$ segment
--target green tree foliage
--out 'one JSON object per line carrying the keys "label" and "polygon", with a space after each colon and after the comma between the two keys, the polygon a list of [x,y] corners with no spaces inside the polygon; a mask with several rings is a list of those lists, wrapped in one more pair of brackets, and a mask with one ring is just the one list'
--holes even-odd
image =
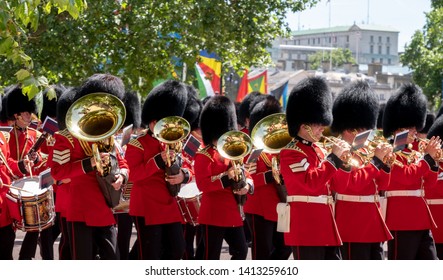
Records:
{"label": "green tree foliage", "polygon": [[[155,80],[169,76],[174,70],[178,70],[182,64],[192,68],[201,49],[216,53],[222,60],[237,69],[247,66],[268,65],[271,61],[267,48],[277,36],[288,34],[289,29],[285,20],[288,11],[296,12],[311,7],[319,0],[268,0],[264,1],[246,0],[158,0],[154,1],[136,0],[104,1],[88,1],[87,10],[83,0],[65,0],[39,1],[35,0],[23,2],[41,2],[34,7],[35,13],[46,15],[38,18],[33,25],[28,22],[19,22],[20,30],[25,30],[17,38],[19,50],[29,58],[28,64],[10,58],[0,63],[1,68],[7,70],[0,73],[2,85],[16,82],[15,77],[20,80],[29,75],[45,76],[50,83],[60,82],[69,85],[77,85],[88,76],[98,72],[107,72],[121,76],[129,87],[146,95]],[[76,8],[78,13],[73,13],[69,10],[63,11],[54,4],[66,1]],[[20,1],[5,1],[18,7]],[[53,3],[51,8],[43,3]],[[4,48],[10,51],[11,46]],[[18,17],[11,14],[10,18]]]}
{"label": "green tree foliage", "polygon": [[443,74],[443,1],[432,1],[432,8],[430,12],[426,14],[426,23],[422,31],[416,30],[409,45],[406,45],[404,54],[400,58],[401,62],[406,66],[410,67],[413,71],[413,81],[421,87],[428,98],[435,106],[439,106],[441,101]]}
{"label": "green tree foliage", "polygon": [[329,62],[332,54],[332,67],[337,68],[342,67],[346,63],[356,64],[355,58],[353,56],[351,50],[347,49],[338,48],[331,51],[320,51],[308,56],[308,60],[310,64],[310,69],[316,69],[321,68],[323,61]]}

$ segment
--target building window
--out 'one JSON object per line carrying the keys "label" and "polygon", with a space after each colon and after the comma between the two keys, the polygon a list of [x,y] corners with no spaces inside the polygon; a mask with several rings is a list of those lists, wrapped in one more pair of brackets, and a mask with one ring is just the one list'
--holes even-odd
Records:
{"label": "building window", "polygon": [[386,48],[386,54],[389,55],[390,55],[390,48],[388,45]]}
{"label": "building window", "polygon": [[370,54],[373,54],[374,52],[374,47],[372,44],[370,47]]}
{"label": "building window", "polygon": [[380,58],[380,64],[383,64],[383,58]]}
{"label": "building window", "polygon": [[320,38],[317,38],[317,43],[320,44]]}
{"label": "building window", "polygon": [[350,43],[349,42],[349,35],[347,35],[346,38],[346,42]]}
{"label": "building window", "polygon": [[391,65],[391,59],[388,59],[388,65]]}
{"label": "building window", "polygon": [[382,45],[378,46],[378,54],[382,54],[382,46],[380,46]]}
{"label": "building window", "polygon": [[390,38],[389,35],[386,39],[387,43],[390,43]]}
{"label": "building window", "polygon": [[329,43],[330,45],[332,41],[332,37],[329,37]]}
{"label": "building window", "polygon": [[382,37],[380,35],[378,38],[378,42],[381,43],[382,43]]}
{"label": "building window", "polygon": [[372,34],[370,37],[370,42],[373,43],[374,43],[374,37]]}
{"label": "building window", "polygon": [[308,45],[310,45],[310,39],[308,39]]}
{"label": "building window", "polygon": [[375,63],[375,58],[372,58],[371,61],[371,63]]}

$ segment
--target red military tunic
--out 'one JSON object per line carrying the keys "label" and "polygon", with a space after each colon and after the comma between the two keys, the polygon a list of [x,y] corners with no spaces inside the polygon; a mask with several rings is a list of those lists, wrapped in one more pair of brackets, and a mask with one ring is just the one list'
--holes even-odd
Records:
{"label": "red military tunic", "polygon": [[[9,133],[4,132],[0,132],[0,147],[2,155],[0,161],[0,177],[4,185],[5,184],[11,184],[11,175],[6,166],[4,160],[6,160],[8,165],[13,173],[17,176],[21,176],[22,174],[19,169],[17,162],[10,157],[10,152],[8,142],[9,137]],[[10,225],[13,221],[9,213],[6,195],[10,189],[5,186],[0,189],[0,227],[4,227]]]}
{"label": "red military tunic", "polygon": [[[393,238],[383,219],[380,206],[378,199],[378,186],[385,188],[389,184],[390,174],[382,169],[383,165],[379,159],[374,159],[363,167],[352,167],[348,171],[341,169],[336,173],[331,181],[331,187],[337,194],[337,198],[335,206],[335,217],[338,229],[343,242],[356,242],[367,243],[384,242]],[[367,199],[372,196],[372,202],[360,202],[351,200],[358,198]],[[352,158],[358,161],[361,166],[363,162],[357,155]]]}
{"label": "red military tunic", "polygon": [[201,205],[198,220],[200,224],[224,227],[238,227],[243,226],[243,221],[241,216],[231,187],[224,188],[221,177],[230,167],[230,161],[222,157],[214,146],[210,145],[196,153],[194,167],[196,182],[197,186],[202,193]]}
{"label": "red military tunic", "polygon": [[[284,179],[288,194],[288,197],[293,195],[308,196],[312,196],[331,195],[328,184],[333,175],[338,171],[332,162],[325,160],[325,155],[323,151],[313,143],[303,140],[304,143],[298,140],[294,140],[280,152],[280,163],[281,173]],[[333,215],[333,208],[331,204],[327,204],[306,202],[290,202],[290,232],[284,234],[286,246],[340,246],[342,243]]]}
{"label": "red military tunic", "polygon": [[[87,225],[97,227],[114,225],[115,221],[113,213],[111,209],[107,204],[99,186],[96,176],[96,171],[93,170],[89,172],[87,168],[91,155],[91,143],[79,140],[75,138],[65,129],[56,133],[55,138],[56,141],[53,148],[53,153],[49,154],[48,164],[51,168],[51,174],[54,179],[58,181],[69,178],[71,179],[69,196],[66,215],[67,221],[74,222],[83,222]],[[117,152],[116,155],[120,169],[128,169],[126,162]]]}
{"label": "red military tunic", "polygon": [[277,205],[280,201],[276,188],[274,180],[269,180],[272,182],[268,184],[267,176],[272,176],[272,158],[278,156],[277,154],[273,155],[262,152],[256,163],[255,169],[248,170],[254,183],[254,192],[252,195],[248,195],[244,208],[245,213],[258,215],[263,217],[267,220],[277,222],[277,217],[278,217],[276,209]]}
{"label": "red military tunic", "polygon": [[443,174],[442,170],[443,166],[443,163],[440,163],[440,168],[437,182],[435,186],[431,188],[426,188],[425,195],[427,202],[433,218],[437,226],[432,228],[432,234],[434,238],[435,243],[443,243]]}
{"label": "red military tunic", "polygon": [[[421,157],[409,149],[404,149],[400,154],[396,156],[398,163],[392,165],[391,172],[391,178],[390,183],[386,189],[387,202],[386,223],[390,230],[421,230],[430,229],[434,226],[434,222],[424,197],[420,195],[423,190],[434,186],[437,179],[438,172],[432,170],[428,160],[418,158]],[[390,196],[390,191],[415,191],[418,195],[413,196]]]}
{"label": "red military tunic", "polygon": [[130,197],[130,207],[129,214],[132,216],[144,217],[146,225],[153,225],[173,223],[178,222],[183,223],[183,218],[175,197],[171,196],[167,188],[165,177],[165,171],[158,166],[156,162],[155,157],[163,151],[162,144],[148,132],[141,135],[136,139],[131,140],[127,146],[125,157],[131,170],[130,180],[133,184]]}
{"label": "red military tunic", "polygon": [[[33,146],[39,137],[40,137],[41,133],[36,130],[32,128],[28,127],[22,130],[15,127],[10,133],[9,148],[10,146],[10,155],[13,159],[18,161],[23,160],[29,151]],[[38,168],[41,162],[41,157],[38,153],[39,161],[32,169],[33,177],[39,174],[40,169]],[[19,177],[29,176],[32,174],[27,173],[25,174],[21,173]]]}

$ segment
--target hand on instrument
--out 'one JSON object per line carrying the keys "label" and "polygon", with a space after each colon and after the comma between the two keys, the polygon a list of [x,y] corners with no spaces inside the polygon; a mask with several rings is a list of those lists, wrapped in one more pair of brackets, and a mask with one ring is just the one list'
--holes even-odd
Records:
{"label": "hand on instrument", "polygon": [[174,175],[167,175],[165,179],[166,181],[172,185],[181,184],[184,180],[184,175],[183,171],[179,170],[181,171],[178,174]]}
{"label": "hand on instrument", "polygon": [[332,153],[338,157],[339,158],[341,158],[347,154],[349,154],[350,149],[350,145],[346,142],[343,140],[339,139],[333,144],[332,149]]}
{"label": "hand on instrument", "polygon": [[248,192],[250,188],[249,183],[248,185],[245,181],[241,181],[237,183],[243,183],[244,185],[244,187],[236,189],[233,189],[233,193],[239,195],[246,195]]}
{"label": "hand on instrument", "polygon": [[121,187],[124,181],[124,176],[120,174],[116,174],[115,177],[116,180],[112,183],[112,187],[113,186],[115,190],[119,190]]}
{"label": "hand on instrument", "polygon": [[433,136],[429,141],[424,151],[426,153],[430,155],[434,160],[438,161],[441,157],[442,150],[441,149],[441,140],[439,136]]}
{"label": "hand on instrument", "polygon": [[28,156],[29,160],[32,160],[30,161],[35,162],[38,157],[38,154],[35,152],[31,152]]}
{"label": "hand on instrument", "polygon": [[28,173],[32,173],[32,167],[34,166],[34,162],[25,157],[23,160],[24,166],[26,170]]}
{"label": "hand on instrument", "polygon": [[382,161],[384,160],[386,156],[393,152],[393,150],[392,145],[390,145],[387,143],[379,143],[376,148],[373,155]]}

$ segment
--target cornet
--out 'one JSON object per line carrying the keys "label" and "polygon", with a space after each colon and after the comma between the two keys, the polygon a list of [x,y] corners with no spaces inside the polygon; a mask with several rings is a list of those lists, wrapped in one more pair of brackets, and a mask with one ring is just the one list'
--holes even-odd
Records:
{"label": "cornet", "polygon": [[[345,166],[350,166],[359,167],[360,165],[358,161],[354,159],[353,160],[353,155],[350,150],[348,151],[344,151],[341,156],[340,158],[344,163]],[[323,143],[323,147],[329,152],[332,152],[332,146],[338,143],[339,140],[343,140],[333,136],[326,136],[322,135],[323,140],[324,139]]]}

